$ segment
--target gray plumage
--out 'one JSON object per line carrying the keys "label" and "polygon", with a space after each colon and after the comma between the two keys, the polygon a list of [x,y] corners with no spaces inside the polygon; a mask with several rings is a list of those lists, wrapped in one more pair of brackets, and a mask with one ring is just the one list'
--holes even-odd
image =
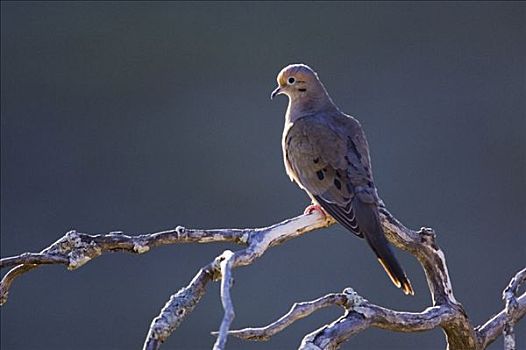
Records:
{"label": "gray plumage", "polygon": [[375,253],[394,284],[408,294],[414,294],[411,284],[397,260],[385,236],[379,217],[378,207],[381,202],[374,184],[367,141],[361,125],[356,119],[341,112],[335,105],[315,72],[308,66],[301,64],[286,66],[278,75],[278,86],[271,95],[286,94],[289,98],[282,143],[284,161],[287,175],[311,196],[312,201],[320,206],[339,223],[358,236],[365,239]]}

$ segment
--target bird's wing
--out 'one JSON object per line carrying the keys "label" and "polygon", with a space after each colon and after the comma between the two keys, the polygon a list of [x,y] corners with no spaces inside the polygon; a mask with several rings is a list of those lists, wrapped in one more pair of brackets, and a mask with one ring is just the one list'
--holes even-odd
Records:
{"label": "bird's wing", "polygon": [[[293,126],[289,129],[284,141],[285,153],[285,161],[288,165],[289,175],[317,202],[332,216],[345,227],[359,236],[364,237],[357,223],[352,203],[354,197],[358,196],[363,203],[376,203],[377,199],[371,174],[369,156],[367,150],[367,145],[361,129],[355,120],[338,119],[333,125],[329,125],[324,119],[312,117],[305,117],[296,121]],[[336,122],[343,123],[348,125],[340,125]],[[354,132],[355,127],[358,132]]]}
{"label": "bird's wing", "polygon": [[390,247],[382,228],[378,211],[379,200],[372,178],[367,142],[360,125],[354,118],[343,115],[332,116],[316,115],[318,116],[299,118],[288,131],[284,141],[284,148],[290,174],[307,193],[326,211],[337,221],[349,230],[360,237],[365,238],[394,284],[400,288],[407,294],[414,294],[411,285]]}

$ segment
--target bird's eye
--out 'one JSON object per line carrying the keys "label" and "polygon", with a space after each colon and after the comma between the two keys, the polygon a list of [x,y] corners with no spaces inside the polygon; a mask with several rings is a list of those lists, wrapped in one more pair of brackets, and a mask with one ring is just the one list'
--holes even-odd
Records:
{"label": "bird's eye", "polygon": [[293,85],[295,82],[295,78],[293,77],[289,77],[287,81],[289,85]]}

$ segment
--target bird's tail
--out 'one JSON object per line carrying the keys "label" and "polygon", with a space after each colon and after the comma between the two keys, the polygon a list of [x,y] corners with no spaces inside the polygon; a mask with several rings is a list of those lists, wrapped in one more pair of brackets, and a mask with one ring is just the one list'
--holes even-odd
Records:
{"label": "bird's tail", "polygon": [[410,282],[394,254],[386,238],[379,218],[378,209],[373,205],[365,203],[355,197],[353,201],[353,208],[358,226],[360,227],[360,231],[364,234],[366,240],[375,253],[380,263],[394,284],[399,288],[407,295],[415,295]]}

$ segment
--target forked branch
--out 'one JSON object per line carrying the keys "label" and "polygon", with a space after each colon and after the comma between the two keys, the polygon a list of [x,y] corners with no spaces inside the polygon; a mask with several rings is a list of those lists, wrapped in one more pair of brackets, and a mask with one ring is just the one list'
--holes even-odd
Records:
{"label": "forked branch", "polygon": [[446,332],[448,349],[477,350],[484,349],[500,335],[505,333],[506,350],[512,350],[515,343],[513,327],[526,313],[526,293],[518,296],[519,285],[526,279],[526,269],[519,272],[504,292],[506,308],[483,325],[473,328],[462,306],[454,297],[444,254],[437,244],[434,231],[426,228],[416,231],[406,228],[386,210],[381,208],[381,217],[385,232],[391,243],[415,256],[424,269],[432,299],[433,305],[419,313],[393,311],[371,303],[348,287],[341,293],[333,293],[312,301],[295,304],[288,313],[268,326],[230,331],[230,325],[234,317],[234,309],[230,294],[232,272],[234,268],[251,264],[268,249],[311,231],[331,225],[335,221],[316,212],[310,215],[302,215],[265,228],[253,229],[227,229],[209,230],[187,229],[180,226],[174,229],[155,233],[129,236],[118,232],[94,235],[71,231],[39,253],[27,253],[0,259],[0,267],[12,267],[0,283],[0,303],[5,303],[10,285],[16,278],[42,265],[62,264],[72,271],[106,252],[122,251],[140,254],[158,246],[185,243],[232,242],[246,247],[234,252],[226,251],[198,271],[188,285],[172,295],[157,317],[153,319],[144,344],[144,349],[157,349],[178,327],[186,316],[190,314],[206,291],[206,287],[209,281],[221,280],[221,299],[225,313],[213,349],[224,349],[228,335],[250,340],[267,340],[299,319],[309,316],[318,309],[335,305],[345,310],[341,317],[304,337],[299,349],[338,349],[342,343],[358,333],[370,327],[374,327],[402,332],[416,332],[441,327]]}

